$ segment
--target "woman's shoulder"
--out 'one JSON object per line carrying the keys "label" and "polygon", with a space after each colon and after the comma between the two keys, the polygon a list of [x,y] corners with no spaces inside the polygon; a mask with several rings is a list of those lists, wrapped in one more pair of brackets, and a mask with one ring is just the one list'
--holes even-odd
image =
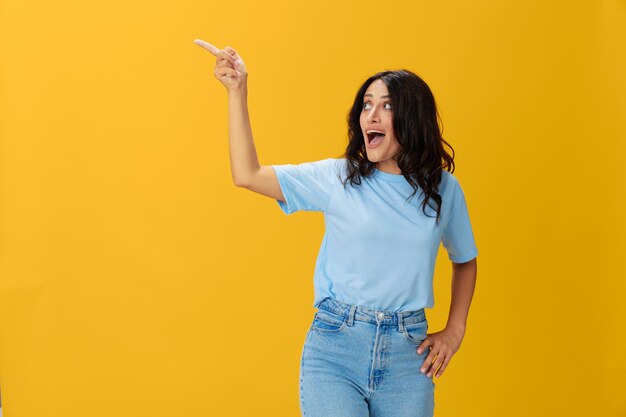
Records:
{"label": "woman's shoulder", "polygon": [[446,170],[442,170],[442,176],[441,181],[438,188],[438,192],[444,199],[453,198],[453,196],[457,194],[462,193],[462,189],[459,181],[457,177],[453,174]]}
{"label": "woman's shoulder", "polygon": [[301,166],[306,167],[316,168],[320,171],[324,171],[328,173],[332,173],[338,169],[345,166],[345,159],[341,158],[330,157],[326,158],[313,160],[298,164]]}
{"label": "woman's shoulder", "polygon": [[347,166],[348,161],[346,158],[340,157],[332,157],[326,159],[327,162],[332,169],[333,170],[333,174],[341,174],[345,173]]}
{"label": "woman's shoulder", "polygon": [[441,180],[440,187],[449,187],[452,185],[457,185],[460,183],[459,182],[456,176],[450,172],[446,170],[442,170],[442,175]]}

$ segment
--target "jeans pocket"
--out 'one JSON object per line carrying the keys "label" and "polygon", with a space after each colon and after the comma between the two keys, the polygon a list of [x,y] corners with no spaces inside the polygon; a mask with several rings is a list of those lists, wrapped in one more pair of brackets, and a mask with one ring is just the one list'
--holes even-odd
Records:
{"label": "jeans pocket", "polygon": [[320,309],[315,313],[311,327],[314,330],[326,333],[336,333],[340,332],[344,330],[347,324],[347,316],[324,309]]}
{"label": "jeans pocket", "polygon": [[424,320],[418,322],[406,324],[404,326],[403,336],[409,341],[417,345],[421,344],[424,339],[426,339],[427,335],[428,324],[425,318]]}

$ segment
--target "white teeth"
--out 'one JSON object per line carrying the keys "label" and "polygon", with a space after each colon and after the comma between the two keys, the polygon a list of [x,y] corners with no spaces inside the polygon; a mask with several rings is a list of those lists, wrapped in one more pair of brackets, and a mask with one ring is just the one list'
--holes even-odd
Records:
{"label": "white teeth", "polygon": [[375,130],[369,130],[365,132],[369,134],[374,133],[380,133],[384,135],[384,132]]}

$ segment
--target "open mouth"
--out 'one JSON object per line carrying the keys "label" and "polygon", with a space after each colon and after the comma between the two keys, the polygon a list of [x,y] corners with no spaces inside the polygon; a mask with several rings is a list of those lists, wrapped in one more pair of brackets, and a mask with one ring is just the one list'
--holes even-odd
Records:
{"label": "open mouth", "polygon": [[376,145],[382,142],[385,137],[384,133],[380,131],[371,130],[371,131],[366,132],[368,144],[372,145]]}

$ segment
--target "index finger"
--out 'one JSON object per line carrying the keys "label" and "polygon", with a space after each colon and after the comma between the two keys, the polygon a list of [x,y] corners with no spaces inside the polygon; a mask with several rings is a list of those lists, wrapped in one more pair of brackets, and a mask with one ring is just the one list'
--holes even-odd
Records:
{"label": "index finger", "polygon": [[199,39],[194,39],[194,43],[206,49],[213,54],[213,55],[218,56],[220,49],[209,43]]}

